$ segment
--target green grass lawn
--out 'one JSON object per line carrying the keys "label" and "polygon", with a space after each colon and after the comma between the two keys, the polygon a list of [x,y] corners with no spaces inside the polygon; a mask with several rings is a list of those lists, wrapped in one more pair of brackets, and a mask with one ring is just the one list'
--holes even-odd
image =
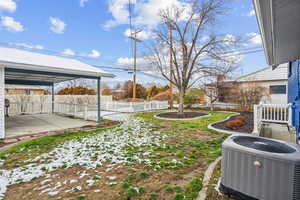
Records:
{"label": "green grass lawn", "polygon": [[[62,167],[50,173],[54,177],[58,177],[49,181],[49,185],[71,181],[68,179],[75,179],[79,182],[61,186],[59,190],[59,196],[68,199],[98,199],[109,200],[113,199],[120,200],[134,199],[150,200],[168,199],[173,200],[190,200],[195,199],[202,187],[202,179],[205,171],[210,163],[221,155],[221,144],[228,136],[206,128],[208,124],[223,120],[234,113],[202,111],[210,114],[210,116],[186,121],[171,121],[158,119],[153,116],[159,112],[135,114],[135,118],[140,118],[147,123],[141,126],[147,129],[137,129],[147,131],[147,137],[139,132],[137,137],[146,138],[153,136],[162,138],[161,142],[148,145],[134,146],[134,141],[127,144],[122,151],[127,152],[123,155],[127,158],[129,162],[111,165],[109,161],[101,164],[94,169],[86,170],[90,177],[79,179],[78,172],[82,171],[84,166]],[[96,131],[71,133],[49,136],[31,140],[15,146],[0,154],[0,156],[5,162],[1,168],[10,170],[20,166],[28,164],[28,160],[36,157],[41,154],[53,151],[58,146],[68,141],[85,141],[84,138],[91,138],[100,134],[108,135],[107,142],[110,142],[108,134],[113,134],[115,130],[119,135],[124,131],[117,127],[109,129],[100,129]],[[37,199],[42,195],[38,191],[41,182],[45,181],[45,177],[39,177],[31,181],[9,186],[6,195],[6,199],[15,199],[26,196],[29,199]],[[135,133],[135,126],[125,129],[125,134]],[[100,150],[102,145],[106,145],[106,142],[100,144],[96,144],[90,147]],[[45,193],[47,199],[57,199],[57,195],[52,196]],[[95,183],[91,186],[87,185],[86,182],[93,180]],[[114,177],[114,181],[110,181],[102,177]],[[71,186],[81,188],[69,192]],[[135,161],[137,157],[144,159],[141,163]],[[78,148],[78,153],[82,150]]]}
{"label": "green grass lawn", "polygon": [[[230,116],[236,114],[233,112],[217,112],[205,111],[201,111],[201,112],[210,114],[210,116],[200,118],[193,120],[171,120],[167,122],[169,122],[179,131],[192,131],[199,130],[208,132],[212,133],[216,133],[216,131],[206,128],[209,124],[223,120]],[[153,117],[153,116],[160,113],[161,112],[157,112],[153,113],[145,113],[137,114],[134,116],[142,118],[146,121],[155,124],[161,124],[159,123],[164,122],[167,120],[163,120]]]}
{"label": "green grass lawn", "polygon": [[74,139],[90,136],[96,134],[102,133],[103,131],[108,130],[107,128],[103,128],[95,131],[91,131],[73,132],[59,134],[32,139],[28,141],[25,141],[10,148],[3,152],[0,152],[0,159],[3,159],[5,161],[3,166],[1,167],[16,167],[25,164],[23,161],[36,156],[50,151],[59,144]]}

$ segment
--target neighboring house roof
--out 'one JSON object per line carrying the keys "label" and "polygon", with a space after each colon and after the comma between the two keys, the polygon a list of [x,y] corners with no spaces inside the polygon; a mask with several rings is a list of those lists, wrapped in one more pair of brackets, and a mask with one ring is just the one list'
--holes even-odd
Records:
{"label": "neighboring house roof", "polygon": [[288,64],[282,64],[277,67],[278,68],[272,69],[272,67],[268,67],[255,72],[238,77],[234,79],[228,80],[223,81],[225,82],[244,82],[263,81],[270,81],[283,80],[287,80],[288,78]]}
{"label": "neighboring house roof", "polygon": [[104,71],[98,68],[75,59],[44,54],[38,53],[22,50],[11,48],[4,47],[0,47],[0,66],[5,66],[3,67],[21,70],[26,70],[39,71],[53,73],[62,73],[66,74],[82,76],[99,77],[114,77],[114,75],[110,73]]}

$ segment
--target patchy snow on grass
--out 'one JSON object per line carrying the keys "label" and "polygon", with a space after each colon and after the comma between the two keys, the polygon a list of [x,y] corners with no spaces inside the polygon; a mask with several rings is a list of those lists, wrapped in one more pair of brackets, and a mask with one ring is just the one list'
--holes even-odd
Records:
{"label": "patchy snow on grass", "polygon": [[[153,130],[151,124],[146,123],[140,119],[132,119],[122,123],[119,127],[114,128],[103,133],[71,140],[61,144],[48,153],[42,154],[33,159],[24,162],[30,162],[30,164],[9,170],[0,170],[0,198],[4,197],[7,187],[14,184],[31,181],[32,179],[43,176],[49,177],[49,173],[59,168],[69,168],[75,165],[79,165],[88,169],[94,169],[106,162],[110,162],[112,166],[118,164],[146,163],[150,163],[150,159],[145,156],[151,154],[152,150],[148,150],[145,152],[128,153],[127,147],[135,148],[140,147],[146,147],[157,146],[166,136],[162,135],[158,132]],[[57,192],[54,190],[45,190],[41,192],[49,192],[52,196]],[[84,172],[79,175],[83,177],[88,174]]]}

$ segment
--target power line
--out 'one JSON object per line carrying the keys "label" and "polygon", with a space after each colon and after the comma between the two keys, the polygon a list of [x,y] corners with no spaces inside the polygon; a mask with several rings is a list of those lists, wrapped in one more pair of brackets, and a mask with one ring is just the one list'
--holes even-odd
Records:
{"label": "power line", "polygon": [[[251,48],[237,49],[225,52],[223,54],[224,57],[227,57],[235,55],[246,55],[259,52],[261,52],[264,50],[260,47],[255,47]],[[124,65],[121,67],[108,66],[100,65],[92,65],[99,68],[107,69],[124,71],[128,72],[132,71],[132,68],[130,68],[130,65]],[[46,49],[41,49],[36,51],[41,52],[43,52],[61,56],[63,57],[72,58],[82,58],[87,59],[87,57],[77,55],[71,56],[64,56],[61,54],[62,53],[57,51]],[[20,48],[21,46],[10,44],[12,43],[0,42],[0,45],[5,45],[5,46],[9,45],[10,46],[14,46]],[[214,60],[211,58],[202,58],[204,59],[199,59],[202,61]],[[149,64],[140,65],[142,66],[149,67]],[[143,72],[142,70],[138,69],[137,68],[137,72]],[[88,59],[98,60],[100,59],[97,59],[90,58]],[[31,50],[35,50],[34,49],[26,48]],[[22,49],[27,49],[25,48],[23,47]]]}

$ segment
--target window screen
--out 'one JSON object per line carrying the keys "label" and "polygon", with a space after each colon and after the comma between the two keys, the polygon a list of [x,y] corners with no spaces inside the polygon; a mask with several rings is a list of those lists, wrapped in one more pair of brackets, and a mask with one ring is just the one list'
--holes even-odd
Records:
{"label": "window screen", "polygon": [[272,85],[274,86],[270,86],[270,94],[286,94],[286,85]]}

